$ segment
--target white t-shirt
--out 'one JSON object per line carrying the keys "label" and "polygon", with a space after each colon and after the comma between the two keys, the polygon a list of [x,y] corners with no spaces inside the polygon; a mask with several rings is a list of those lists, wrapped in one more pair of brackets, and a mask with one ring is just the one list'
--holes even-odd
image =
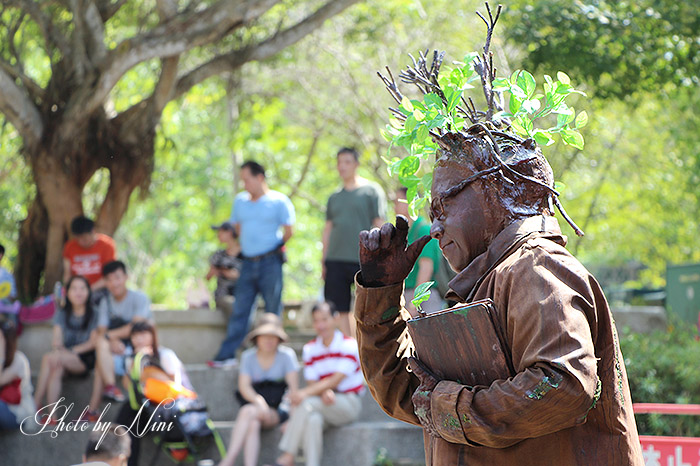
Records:
{"label": "white t-shirt", "polygon": [[363,394],[365,381],[360,368],[358,347],[355,339],[343,335],[340,331],[336,329],[332,342],[328,347],[324,345],[320,336],[303,346],[304,377],[308,381],[317,381],[339,372],[346,374],[335,390],[340,393],[352,393]]}

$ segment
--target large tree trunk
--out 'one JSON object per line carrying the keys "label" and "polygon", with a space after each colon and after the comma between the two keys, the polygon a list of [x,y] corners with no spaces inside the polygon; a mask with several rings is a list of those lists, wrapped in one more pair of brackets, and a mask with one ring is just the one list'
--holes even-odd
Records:
{"label": "large tree trunk", "polygon": [[18,264],[16,274],[19,296],[24,300],[31,300],[39,294],[49,294],[56,281],[62,280],[62,251],[69,234],[70,222],[78,215],[83,214],[82,195],[85,185],[99,168],[107,168],[110,173],[110,184],[106,195],[102,202],[96,220],[96,231],[112,236],[128,208],[129,200],[135,188],[148,186],[153,165],[154,151],[155,119],[147,119],[141,114],[133,112],[112,120],[108,119],[101,113],[93,118],[87,126],[76,128],[76,134],[61,133],[59,137],[44,139],[36,151],[26,158],[31,161],[37,192],[27,217],[23,222],[20,231]]}

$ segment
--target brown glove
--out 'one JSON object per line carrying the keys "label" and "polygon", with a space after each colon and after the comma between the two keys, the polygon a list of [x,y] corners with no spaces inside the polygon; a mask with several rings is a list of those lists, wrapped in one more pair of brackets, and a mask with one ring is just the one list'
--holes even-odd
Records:
{"label": "brown glove", "polygon": [[414,412],[419,419],[426,432],[434,437],[441,437],[434,425],[431,410],[431,394],[439,382],[438,378],[434,375],[421,363],[415,358],[412,357],[408,359],[410,369],[419,379],[421,383],[415,391],[412,397],[412,401],[414,405]]}
{"label": "brown glove", "polygon": [[420,238],[410,245],[406,245],[409,226],[406,218],[400,215],[396,219],[396,226],[387,222],[380,228],[375,228],[369,231],[364,230],[359,234],[361,278],[364,285],[370,287],[378,287],[390,285],[402,282],[409,274],[422,250],[431,238],[427,235]]}

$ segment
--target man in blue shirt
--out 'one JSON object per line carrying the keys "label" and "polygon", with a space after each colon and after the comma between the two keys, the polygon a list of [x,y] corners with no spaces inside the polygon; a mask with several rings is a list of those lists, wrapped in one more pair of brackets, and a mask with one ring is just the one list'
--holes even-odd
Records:
{"label": "man in blue shirt", "polygon": [[235,353],[248,331],[257,295],[261,294],[265,302],[266,311],[279,315],[282,309],[281,298],[283,284],[282,277],[282,268],[284,252],[282,248],[292,235],[295,218],[294,208],[288,197],[267,187],[264,167],[253,161],[247,161],[241,167],[240,175],[244,185],[245,191],[238,194],[234,200],[231,221],[239,237],[243,259],[241,274],[236,287],[233,311],[227,326],[227,335],[215,359],[209,362],[209,366],[218,367],[235,363]]}

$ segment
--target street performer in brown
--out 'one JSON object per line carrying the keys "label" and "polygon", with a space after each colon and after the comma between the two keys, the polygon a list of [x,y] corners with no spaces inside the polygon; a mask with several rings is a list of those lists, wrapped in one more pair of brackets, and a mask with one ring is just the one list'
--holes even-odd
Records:
{"label": "street performer in brown", "polygon": [[[439,241],[442,252],[457,275],[451,282],[447,298],[464,303],[489,298],[494,302],[497,323],[501,328],[515,373],[511,378],[493,381],[489,386],[467,386],[451,380],[439,380],[415,358],[412,342],[406,328],[407,313],[402,302],[403,283],[429,236],[406,245],[408,225],[405,218],[359,234],[361,271],[356,276],[357,289],[355,313],[361,365],[373,396],[390,416],[423,427],[427,464],[445,466],[470,465],[571,465],[592,466],[643,465],[626,372],[612,315],[600,286],[584,266],[565,249],[566,241],[553,214],[553,176],[550,166],[532,140],[493,135],[486,125],[475,125],[464,134],[446,134],[442,139],[433,175],[431,214],[431,236]],[[507,165],[502,171],[492,169],[499,159]]]}
{"label": "street performer in brown", "polygon": [[[469,138],[451,138],[452,151],[439,150],[434,175],[431,211],[431,236],[439,241],[442,252],[458,275],[451,281],[448,299],[465,302],[489,298],[494,302],[497,321],[502,328],[516,374],[505,380],[496,380],[489,386],[469,387],[450,380],[438,380],[413,358],[413,345],[406,329],[407,314],[402,301],[403,284],[428,236],[406,246],[407,223],[405,217],[360,234],[360,263],[355,310],[361,364],[372,394],[389,416],[423,426],[427,465],[643,465],[628,383],[613,317],[600,287],[593,276],[565,249],[566,241],[551,210],[550,192],[541,185],[525,181],[510,183],[494,173],[475,177],[493,163],[490,139],[477,128]],[[553,187],[552,170],[540,151],[529,142],[501,142],[501,155],[514,170]]]}

